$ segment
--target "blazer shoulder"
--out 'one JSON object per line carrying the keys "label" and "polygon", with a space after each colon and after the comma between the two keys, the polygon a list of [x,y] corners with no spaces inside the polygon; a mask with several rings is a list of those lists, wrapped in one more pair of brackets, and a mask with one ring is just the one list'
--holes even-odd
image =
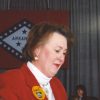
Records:
{"label": "blazer shoulder", "polygon": [[13,70],[9,70],[5,72],[0,74],[0,86],[5,86],[10,85],[11,86],[12,85],[13,86],[19,83],[22,79],[22,74],[20,70],[21,69],[11,69]]}
{"label": "blazer shoulder", "polygon": [[13,69],[7,70],[2,73],[0,73],[0,79],[3,78],[12,78],[16,76],[17,78],[18,74],[19,76],[20,70],[18,67],[17,69]]}

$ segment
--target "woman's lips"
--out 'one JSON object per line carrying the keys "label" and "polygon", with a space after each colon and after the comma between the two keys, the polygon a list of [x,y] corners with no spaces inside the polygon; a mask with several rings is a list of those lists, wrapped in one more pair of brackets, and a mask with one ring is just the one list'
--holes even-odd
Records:
{"label": "woman's lips", "polygon": [[53,64],[57,67],[59,67],[61,65],[59,64]]}

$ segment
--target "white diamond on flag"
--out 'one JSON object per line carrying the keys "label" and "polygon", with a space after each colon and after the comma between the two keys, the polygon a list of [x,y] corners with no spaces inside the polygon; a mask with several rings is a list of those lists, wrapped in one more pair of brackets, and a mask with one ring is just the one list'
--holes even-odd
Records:
{"label": "white diamond on flag", "polygon": [[23,27],[16,31],[14,33],[3,39],[3,41],[15,49],[21,53],[22,53],[22,50],[26,43],[27,36],[30,29],[25,26],[23,26]]}

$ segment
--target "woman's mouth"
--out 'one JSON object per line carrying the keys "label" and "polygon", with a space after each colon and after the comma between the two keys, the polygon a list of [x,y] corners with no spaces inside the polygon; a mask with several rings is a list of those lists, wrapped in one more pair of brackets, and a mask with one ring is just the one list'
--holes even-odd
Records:
{"label": "woman's mouth", "polygon": [[59,67],[61,65],[59,64],[53,64],[57,67]]}

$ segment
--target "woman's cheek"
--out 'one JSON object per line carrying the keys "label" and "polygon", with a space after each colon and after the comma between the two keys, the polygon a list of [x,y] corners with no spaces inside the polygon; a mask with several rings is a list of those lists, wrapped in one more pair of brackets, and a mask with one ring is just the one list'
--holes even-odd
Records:
{"label": "woman's cheek", "polygon": [[45,53],[46,59],[51,58],[49,57],[53,55],[53,54],[50,50],[46,49],[45,48]]}

